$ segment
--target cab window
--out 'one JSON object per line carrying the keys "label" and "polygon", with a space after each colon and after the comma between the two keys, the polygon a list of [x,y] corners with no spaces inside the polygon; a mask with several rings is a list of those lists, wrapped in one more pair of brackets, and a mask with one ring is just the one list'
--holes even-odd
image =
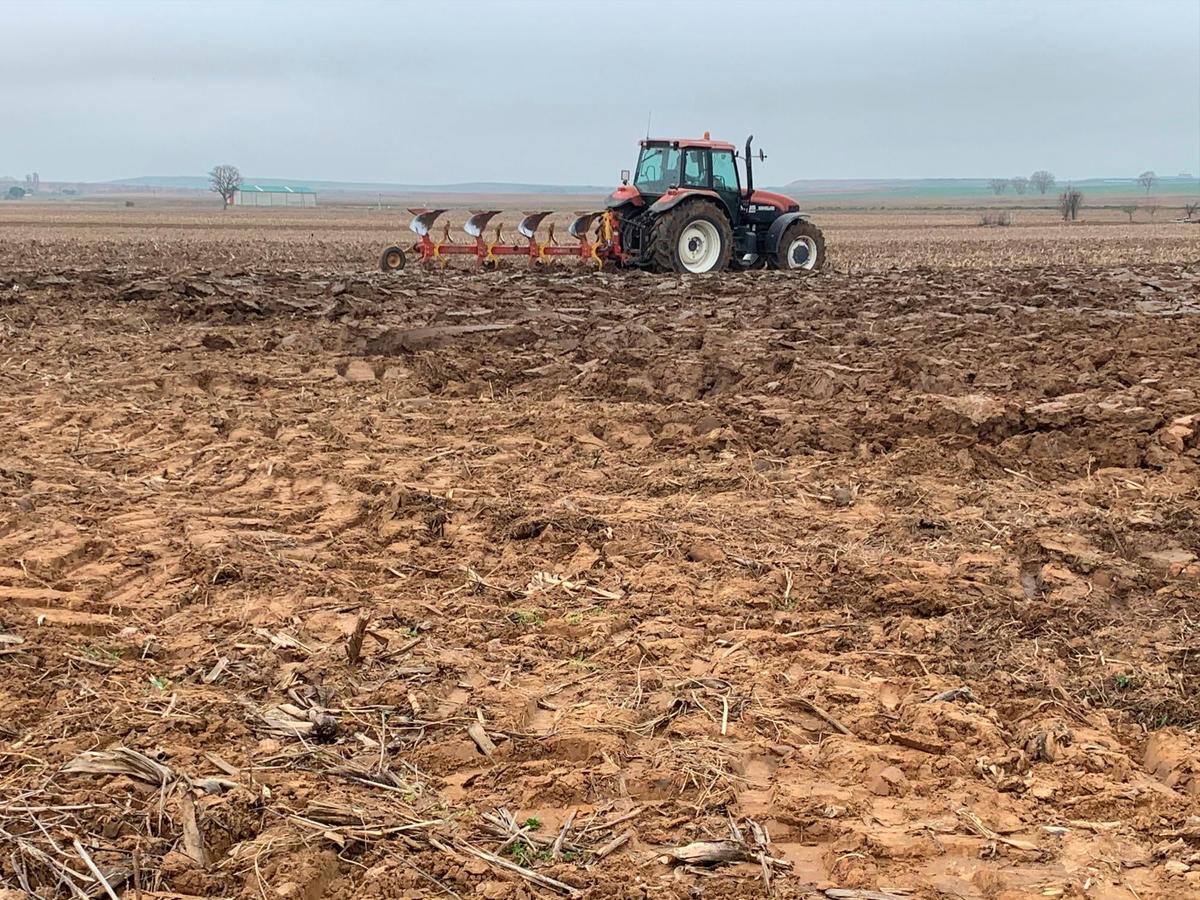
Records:
{"label": "cab window", "polygon": [[678,177],[679,159],[679,149],[659,146],[657,147],[646,147],[642,149],[634,184],[645,193],[665,193],[668,188],[676,183]]}
{"label": "cab window", "polygon": [[709,154],[707,150],[696,148],[686,150],[684,157],[683,185],[694,187],[709,187]]}
{"label": "cab window", "polygon": [[712,155],[712,168],[713,188],[717,190],[738,191],[738,176],[732,151],[721,151],[713,150]]}

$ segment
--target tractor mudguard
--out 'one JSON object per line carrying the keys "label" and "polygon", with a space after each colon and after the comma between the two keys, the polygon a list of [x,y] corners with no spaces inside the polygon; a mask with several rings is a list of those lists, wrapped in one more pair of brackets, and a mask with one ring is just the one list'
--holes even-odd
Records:
{"label": "tractor mudguard", "polygon": [[631,202],[635,206],[640,207],[645,205],[645,201],[642,196],[640,191],[633,185],[622,185],[610,194],[606,201],[606,207],[610,209],[614,209]]}
{"label": "tractor mudguard", "polygon": [[768,230],[765,240],[764,253],[768,255],[774,255],[777,251],[784,232],[795,221],[808,219],[808,215],[797,212],[789,212],[781,215],[773,221]]}
{"label": "tractor mudguard", "polygon": [[711,199],[721,204],[720,196],[714,191],[705,189],[686,189],[666,193],[650,206],[649,212],[654,215],[661,215],[684,201],[697,197]]}

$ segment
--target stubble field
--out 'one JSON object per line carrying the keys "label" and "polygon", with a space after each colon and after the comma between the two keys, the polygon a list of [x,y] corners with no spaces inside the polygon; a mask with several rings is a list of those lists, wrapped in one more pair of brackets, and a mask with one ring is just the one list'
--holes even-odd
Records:
{"label": "stubble field", "polygon": [[1068,227],[1034,210],[1006,228],[979,228],[971,211],[824,214],[832,270],[806,279],[771,273],[684,278],[573,269],[375,273],[379,249],[405,234],[399,210],[232,211],[11,204],[0,216],[0,897],[288,898],[483,897],[1190,897],[1200,886],[1200,227],[1096,220]]}

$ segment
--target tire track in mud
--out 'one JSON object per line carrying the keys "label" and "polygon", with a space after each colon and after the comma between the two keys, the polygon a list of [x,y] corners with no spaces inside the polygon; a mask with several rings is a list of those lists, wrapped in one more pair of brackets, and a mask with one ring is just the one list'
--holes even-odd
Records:
{"label": "tire track in mud", "polygon": [[[1195,270],[1169,266],[1119,270],[923,271],[806,280],[527,275],[386,279],[339,272],[253,273],[77,271],[62,284],[39,272],[14,272],[23,300],[3,307],[7,358],[0,370],[0,628],[2,793],[39,807],[51,834],[86,835],[98,862],[128,876],[134,851],[158,890],[195,895],[364,897],[435,893],[430,877],[460,892],[505,897],[515,886],[494,866],[379,831],[402,815],[439,822],[439,833],[493,850],[503,845],[482,816],[502,806],[552,839],[573,809],[580,825],[561,860],[534,839],[505,857],[598,896],[685,896],[695,881],[656,862],[662,848],[729,835],[729,820],[765,825],[774,855],[794,865],[774,878],[780,896],[805,896],[829,886],[999,897],[1088,889],[1101,896],[1185,896],[1196,887],[1196,633],[1200,318]],[[166,793],[132,778],[61,772],[80,751],[130,746],[192,779]],[[705,884],[732,897],[762,891],[757,863]],[[0,804],[0,829],[42,842],[33,820]],[[22,873],[52,886],[47,864],[20,850]],[[184,838],[193,817],[210,863],[198,865]],[[356,665],[345,649],[362,616],[368,617]],[[628,830],[627,844],[600,860],[595,851]]]}

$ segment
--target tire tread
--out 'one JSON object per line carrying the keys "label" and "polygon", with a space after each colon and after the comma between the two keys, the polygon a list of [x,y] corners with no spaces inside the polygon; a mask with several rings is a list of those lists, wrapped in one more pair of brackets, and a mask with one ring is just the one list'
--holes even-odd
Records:
{"label": "tire tread", "polygon": [[698,199],[683,202],[662,214],[654,224],[651,241],[653,269],[658,272],[668,272],[687,273],[678,259],[677,248],[679,238],[688,223],[701,216],[713,222],[717,227],[722,239],[722,253],[711,271],[722,271],[728,268],[732,257],[733,239],[732,229],[724,210],[715,203],[706,199]]}

